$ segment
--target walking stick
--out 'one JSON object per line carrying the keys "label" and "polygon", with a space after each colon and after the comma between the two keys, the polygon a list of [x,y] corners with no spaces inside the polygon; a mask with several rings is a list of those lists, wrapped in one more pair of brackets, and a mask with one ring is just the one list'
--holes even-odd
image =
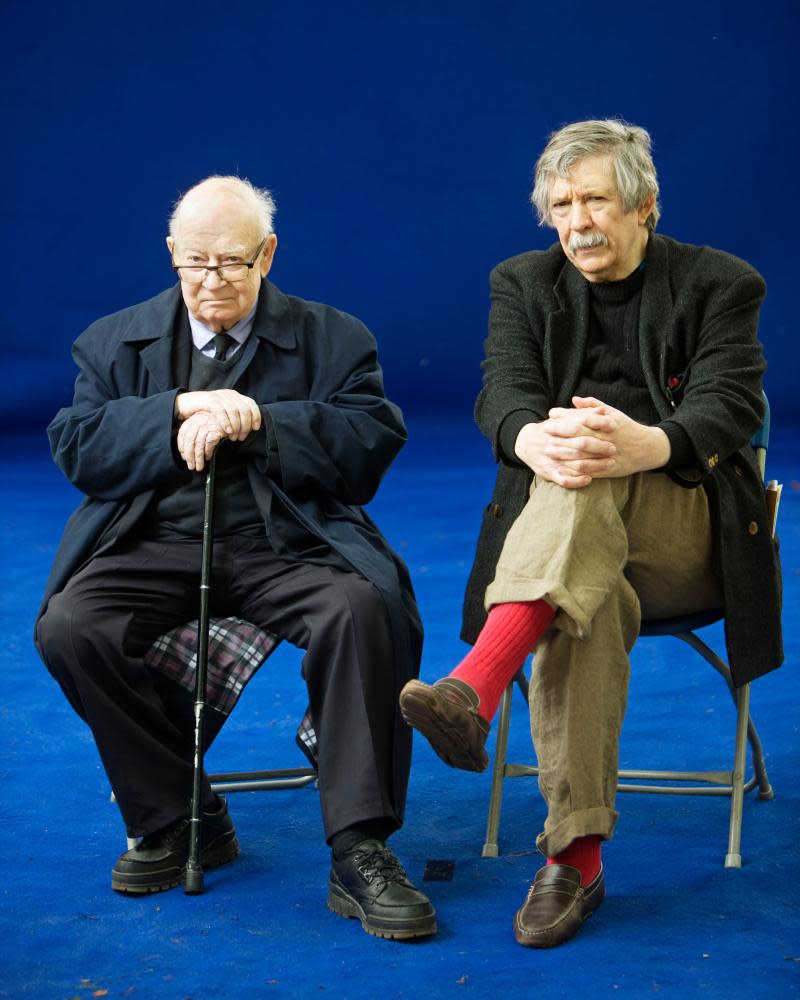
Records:
{"label": "walking stick", "polygon": [[191,807],[189,852],[184,874],[184,890],[186,894],[195,895],[204,893],[204,880],[201,857],[201,803],[204,748],[204,726],[207,674],[209,631],[209,603],[213,547],[214,506],[216,467],[216,450],[208,465],[205,484],[205,490],[200,597],[200,612],[198,625],[196,682],[195,689],[195,730],[193,776]]}

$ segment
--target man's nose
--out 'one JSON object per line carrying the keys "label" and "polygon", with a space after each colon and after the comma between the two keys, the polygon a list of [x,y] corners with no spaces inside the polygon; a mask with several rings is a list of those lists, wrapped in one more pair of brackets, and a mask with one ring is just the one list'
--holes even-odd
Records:
{"label": "man's nose", "polygon": [[585,202],[576,200],[572,204],[570,218],[570,228],[575,231],[580,231],[591,227],[592,223],[591,216]]}
{"label": "man's nose", "polygon": [[218,288],[226,282],[219,275],[218,271],[209,269],[203,282],[204,286],[211,289]]}

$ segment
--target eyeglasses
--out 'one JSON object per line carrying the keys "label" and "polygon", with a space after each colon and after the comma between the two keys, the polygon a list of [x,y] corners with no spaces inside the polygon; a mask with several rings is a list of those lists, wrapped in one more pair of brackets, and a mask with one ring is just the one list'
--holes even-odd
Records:
{"label": "eyeglasses", "polygon": [[266,236],[255,251],[251,260],[246,262],[238,262],[219,265],[198,265],[176,264],[173,259],[172,267],[182,282],[193,284],[202,283],[210,272],[216,272],[221,280],[228,282],[235,282],[243,280],[253,268],[269,236]]}

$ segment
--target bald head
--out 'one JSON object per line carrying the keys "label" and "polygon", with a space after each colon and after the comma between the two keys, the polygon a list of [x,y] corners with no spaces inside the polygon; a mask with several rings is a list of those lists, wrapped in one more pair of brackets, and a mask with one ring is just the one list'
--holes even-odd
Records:
{"label": "bald head", "polygon": [[273,232],[273,222],[276,206],[269,190],[256,188],[250,181],[233,175],[225,176],[216,175],[205,179],[184,193],[176,203],[169,221],[169,235],[176,240],[182,220],[212,210],[233,212],[239,220],[251,226],[259,241]]}

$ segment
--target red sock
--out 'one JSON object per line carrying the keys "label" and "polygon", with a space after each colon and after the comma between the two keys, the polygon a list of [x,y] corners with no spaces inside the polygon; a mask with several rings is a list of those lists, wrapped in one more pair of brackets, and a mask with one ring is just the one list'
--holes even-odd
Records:
{"label": "red sock", "polygon": [[582,884],[585,888],[598,874],[601,866],[601,848],[602,838],[594,834],[582,837],[576,838],[565,850],[552,858],[547,858],[547,865],[560,864],[569,865],[579,870],[581,874]]}
{"label": "red sock", "polygon": [[513,602],[496,605],[490,611],[486,622],[473,648],[450,675],[467,683],[478,693],[480,700],[478,711],[481,717],[489,723],[496,712],[502,694],[550,624],[556,612],[543,599],[532,602]]}

